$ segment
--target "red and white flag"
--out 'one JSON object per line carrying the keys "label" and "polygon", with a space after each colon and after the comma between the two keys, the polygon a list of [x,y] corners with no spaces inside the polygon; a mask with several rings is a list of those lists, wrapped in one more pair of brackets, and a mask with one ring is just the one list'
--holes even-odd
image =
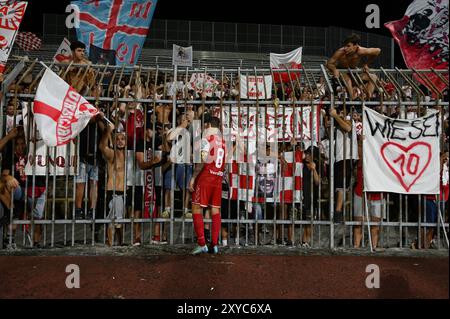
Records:
{"label": "red and white flag", "polygon": [[53,58],[53,60],[55,63],[59,63],[66,60],[70,60],[72,57],[71,49],[70,46],[71,44],[69,40],[65,38],[64,38]]}
{"label": "red and white flag", "polygon": [[25,14],[25,12],[28,3],[24,1],[9,1],[0,3],[0,73],[4,73],[5,66],[13,46],[20,24]]}
{"label": "red and white flag", "polygon": [[[302,61],[302,47],[298,48],[285,54],[280,54],[270,53],[270,67],[273,69],[300,69]],[[300,76],[300,72],[295,72],[289,71],[290,78],[288,72],[274,72],[275,82],[288,82],[291,80],[296,80]]]}
{"label": "red and white flag", "polygon": [[77,136],[86,126],[92,117],[98,114],[98,110],[90,104],[76,91],[51,70],[47,68],[37,90],[33,107],[33,112],[37,127],[45,144],[50,147],[64,145]]}
{"label": "red and white flag", "polygon": [[17,35],[16,42],[19,47],[26,51],[40,50],[42,42],[40,38],[35,35],[34,33],[28,32],[19,32]]}
{"label": "red and white flag", "polygon": [[[387,23],[385,25],[391,32],[394,38],[399,45],[406,64],[408,68],[423,69],[448,69],[449,47],[449,9],[449,0],[416,0],[411,3],[407,9],[404,17],[400,20]],[[445,88],[445,84],[435,74],[425,74],[441,92]],[[423,85],[428,85],[417,78]],[[444,76],[448,79],[448,73]]]}

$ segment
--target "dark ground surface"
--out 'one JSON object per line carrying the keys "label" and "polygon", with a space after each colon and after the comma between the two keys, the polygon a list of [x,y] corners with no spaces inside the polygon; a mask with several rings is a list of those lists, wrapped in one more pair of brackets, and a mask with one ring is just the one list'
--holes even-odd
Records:
{"label": "dark ground surface", "polygon": [[[397,249],[389,249],[382,252],[371,253],[367,250],[312,250],[260,248],[227,248],[218,255],[189,256],[191,245],[180,245],[175,247],[135,248],[128,247],[108,248],[103,247],[37,250],[20,250],[13,253],[4,251],[0,252],[0,298],[134,298],[197,299],[221,298],[234,299],[360,298],[449,298],[449,263],[447,250],[426,251],[416,251]],[[380,268],[380,289],[366,289],[366,266],[374,263]],[[77,264],[80,269],[80,289],[68,289],[65,284],[68,275],[65,271],[68,264]]]}

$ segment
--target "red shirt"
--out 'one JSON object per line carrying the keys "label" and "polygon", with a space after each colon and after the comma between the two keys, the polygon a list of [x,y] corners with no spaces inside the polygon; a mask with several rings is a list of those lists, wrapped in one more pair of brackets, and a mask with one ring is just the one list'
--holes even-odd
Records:
{"label": "red shirt", "polygon": [[200,185],[211,186],[221,186],[224,171],[225,167],[225,143],[221,136],[217,135],[210,135],[202,139],[202,144],[201,149],[202,153],[206,152],[207,154],[206,158],[203,158],[204,166],[197,179],[197,183]]}

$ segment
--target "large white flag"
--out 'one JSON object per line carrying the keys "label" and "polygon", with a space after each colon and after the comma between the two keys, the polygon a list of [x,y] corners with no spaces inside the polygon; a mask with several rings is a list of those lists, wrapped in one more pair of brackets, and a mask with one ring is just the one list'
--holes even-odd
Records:
{"label": "large white flag", "polygon": [[45,144],[50,147],[64,145],[77,136],[85,127],[91,118],[97,114],[98,110],[90,104],[76,91],[51,70],[47,68],[37,90],[33,107],[33,112],[37,127]]}
{"label": "large white flag", "polygon": [[0,4],[0,73],[4,73],[5,66],[9,56],[12,50],[13,46],[19,27],[24,16],[26,8],[28,3],[24,1],[3,1]]}
{"label": "large white flag", "polygon": [[432,112],[424,117],[409,120],[391,119],[368,108],[364,107],[363,121],[364,141],[363,145],[364,169],[364,190],[371,192],[389,192],[405,194],[438,194],[440,173],[439,147],[440,125],[439,112]]}
{"label": "large white flag", "polygon": [[[292,51],[284,54],[280,54],[270,53],[270,67],[273,69],[300,69],[302,61],[302,46]],[[299,76],[299,72],[294,72],[290,71],[290,75],[288,72],[274,72],[275,82],[289,82],[290,80],[294,80]]]}

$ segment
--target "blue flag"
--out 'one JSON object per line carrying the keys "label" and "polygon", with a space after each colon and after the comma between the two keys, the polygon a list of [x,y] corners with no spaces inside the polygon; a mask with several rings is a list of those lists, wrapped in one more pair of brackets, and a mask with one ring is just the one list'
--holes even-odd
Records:
{"label": "blue flag", "polygon": [[111,50],[116,51],[116,65],[135,65],[140,55],[142,47],[146,38],[157,2],[157,0],[150,1],[148,0],[78,0],[72,1],[72,5],[78,6],[80,13],[80,26],[77,30],[77,34],[78,40],[86,44],[88,50],[92,44],[104,50]]}

